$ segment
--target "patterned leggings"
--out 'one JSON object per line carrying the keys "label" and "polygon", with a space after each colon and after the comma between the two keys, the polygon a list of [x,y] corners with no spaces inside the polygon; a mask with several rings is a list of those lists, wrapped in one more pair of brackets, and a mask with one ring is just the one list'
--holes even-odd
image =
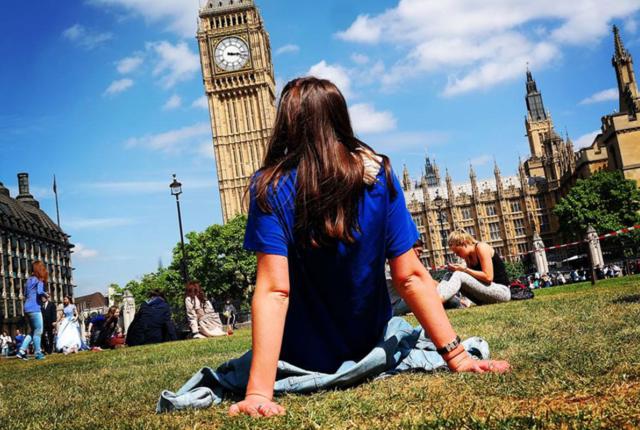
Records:
{"label": "patterned leggings", "polygon": [[452,272],[451,278],[441,281],[438,285],[438,292],[445,302],[449,300],[456,294],[460,292],[471,299],[477,304],[489,304],[509,301],[511,297],[509,286],[498,284],[493,282],[489,285],[484,284],[469,274],[460,271]]}

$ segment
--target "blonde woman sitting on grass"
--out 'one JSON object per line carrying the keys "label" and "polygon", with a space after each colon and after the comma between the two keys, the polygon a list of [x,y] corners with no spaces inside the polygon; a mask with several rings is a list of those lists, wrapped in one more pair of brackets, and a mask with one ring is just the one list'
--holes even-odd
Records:
{"label": "blonde woman sitting on grass", "polygon": [[460,292],[477,304],[489,304],[509,301],[511,299],[510,284],[504,263],[499,255],[489,244],[477,241],[474,237],[463,230],[456,230],[450,236],[448,242],[449,247],[454,253],[465,261],[467,265],[449,264],[448,269],[453,272],[449,278],[440,282],[438,286],[438,291],[444,304]]}

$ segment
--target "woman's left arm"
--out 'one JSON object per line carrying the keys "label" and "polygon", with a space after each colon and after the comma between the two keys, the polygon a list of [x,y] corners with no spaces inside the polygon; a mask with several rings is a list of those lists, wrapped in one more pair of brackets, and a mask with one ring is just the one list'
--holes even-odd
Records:
{"label": "woman's left arm", "polygon": [[493,248],[489,245],[481,242],[477,245],[476,249],[477,257],[480,263],[481,270],[473,270],[467,267],[466,268],[462,268],[459,270],[467,273],[482,282],[488,284],[494,281],[494,271],[492,257]]}

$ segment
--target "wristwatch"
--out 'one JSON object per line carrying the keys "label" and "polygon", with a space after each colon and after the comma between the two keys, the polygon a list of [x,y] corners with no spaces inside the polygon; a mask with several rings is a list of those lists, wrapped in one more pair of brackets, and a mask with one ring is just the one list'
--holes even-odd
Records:
{"label": "wristwatch", "polygon": [[442,347],[437,349],[437,352],[441,355],[448,353],[452,351],[457,348],[460,344],[461,340],[459,336],[456,336],[455,340]]}

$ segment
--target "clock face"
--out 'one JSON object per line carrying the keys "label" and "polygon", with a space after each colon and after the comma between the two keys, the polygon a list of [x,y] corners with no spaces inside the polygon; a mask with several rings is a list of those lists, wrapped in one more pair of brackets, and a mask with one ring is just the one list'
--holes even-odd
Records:
{"label": "clock face", "polygon": [[248,44],[240,38],[236,37],[229,37],[224,39],[216,46],[214,55],[216,64],[222,69],[226,71],[236,71],[241,69],[248,63],[250,54]]}

